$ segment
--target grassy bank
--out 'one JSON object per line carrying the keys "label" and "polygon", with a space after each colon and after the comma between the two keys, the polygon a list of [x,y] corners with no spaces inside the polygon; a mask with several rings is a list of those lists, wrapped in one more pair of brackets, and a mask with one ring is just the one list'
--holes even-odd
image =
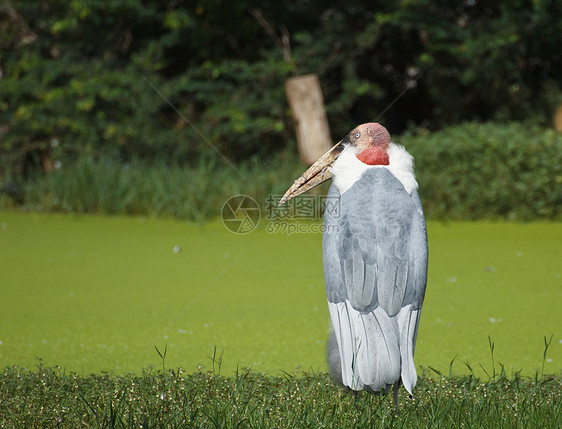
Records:
{"label": "grassy bank", "polygon": [[[57,170],[19,182],[17,178],[0,178],[0,189],[5,181],[5,191],[0,193],[0,208],[15,208],[37,212],[48,212],[143,215],[201,221],[217,217],[224,202],[234,194],[250,195],[263,207],[269,194],[282,195],[305,168],[295,156],[279,156],[268,161],[252,160],[234,166],[217,157],[188,166],[162,160],[134,160],[124,163],[114,157],[98,156],[65,157],[60,153]],[[506,123],[467,123],[433,133],[422,131],[418,133],[393,137],[396,142],[404,145],[416,159],[416,173],[420,186],[420,192],[427,218],[453,220],[497,219],[510,220],[562,220],[562,135],[534,124]],[[325,192],[325,186],[317,192]]]}
{"label": "grassy bank", "polygon": [[150,162],[135,160],[125,164],[112,157],[81,157],[64,159],[59,169],[47,174],[37,175],[33,179],[22,183],[19,189],[24,203],[18,206],[6,193],[0,195],[0,207],[20,209],[25,211],[42,212],[136,215],[156,217],[169,217],[200,222],[218,217],[223,203],[233,195],[242,194],[250,195],[262,204],[270,193],[282,195],[293,180],[301,174],[303,168],[295,157],[268,163],[248,162],[242,165],[232,166],[211,160],[192,167],[174,165],[158,160]]}
{"label": "grassy bank", "polygon": [[226,427],[283,428],[291,427],[314,428],[356,428],[360,427],[417,428],[479,427],[494,428],[518,427],[525,428],[557,428],[562,418],[562,378],[558,376],[528,378],[499,376],[484,382],[472,376],[454,377],[430,377],[426,374],[420,378],[411,399],[401,391],[400,397],[401,411],[396,415],[390,395],[375,396],[364,393],[355,396],[336,387],[325,373],[303,374],[297,378],[289,374],[273,377],[241,370],[234,377],[224,377],[215,372],[187,374],[180,369],[146,372],[139,376],[131,375],[118,376],[100,375],[80,376],[54,368],[40,367],[32,372],[13,367],[5,369],[0,376],[0,426],[5,427],[187,427],[222,428]]}

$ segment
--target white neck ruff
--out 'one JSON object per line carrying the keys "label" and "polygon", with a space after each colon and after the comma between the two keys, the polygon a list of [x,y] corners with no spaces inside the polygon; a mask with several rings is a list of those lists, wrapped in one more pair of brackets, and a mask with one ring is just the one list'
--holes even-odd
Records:
{"label": "white neck ruff", "polygon": [[348,143],[332,166],[331,171],[334,176],[334,182],[341,195],[348,190],[362,175],[367,170],[373,168],[386,168],[401,182],[407,192],[410,194],[418,188],[413,169],[413,157],[405,150],[403,146],[390,143],[389,147],[387,151],[389,155],[389,165],[368,165],[357,159],[358,149]]}

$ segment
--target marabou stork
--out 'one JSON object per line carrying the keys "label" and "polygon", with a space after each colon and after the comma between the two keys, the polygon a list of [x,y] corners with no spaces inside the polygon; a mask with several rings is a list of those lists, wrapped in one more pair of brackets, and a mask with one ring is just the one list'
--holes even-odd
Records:
{"label": "marabou stork", "polygon": [[426,288],[428,256],[426,225],[413,170],[413,157],[401,146],[392,143],[388,131],[378,123],[360,124],[309,168],[293,185],[282,198],[281,204],[329,179],[334,178],[328,194],[332,209],[324,213],[323,263],[326,292],[333,330],[328,341],[327,353],[330,372],[336,381],[354,391],[366,390],[372,392],[388,391],[394,384],[394,402],[398,410],[398,392],[401,382],[410,394],[416,383],[417,376],[413,358],[421,310]]}

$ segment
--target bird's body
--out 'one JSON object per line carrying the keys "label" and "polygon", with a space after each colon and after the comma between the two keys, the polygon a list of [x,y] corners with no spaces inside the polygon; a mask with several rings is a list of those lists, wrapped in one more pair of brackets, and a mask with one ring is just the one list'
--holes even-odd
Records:
{"label": "bird's body", "polygon": [[401,381],[411,394],[417,378],[413,357],[421,309],[426,287],[428,249],[425,221],[414,174],[412,157],[400,146],[391,143],[387,130],[378,124],[365,124],[356,128],[306,172],[285,195],[286,200],[326,180],[326,167],[334,179],[328,195],[324,220],[323,252],[324,278],[333,331],[328,346],[328,359],[331,372],[335,379],[352,390],[385,391],[394,384],[397,389]]}
{"label": "bird's body", "polygon": [[412,185],[416,182],[412,174],[403,184],[388,166],[370,166],[363,171],[358,179],[345,190],[338,178],[338,162],[347,160],[341,155],[333,167],[335,178],[328,195],[329,206],[324,219],[323,254],[325,286],[333,328],[339,351],[340,362],[331,361],[331,373],[341,373],[341,383],[354,390],[382,391],[401,379],[410,394],[417,380],[413,357],[420,311],[424,296],[427,261],[427,243],[424,217],[417,191]]}

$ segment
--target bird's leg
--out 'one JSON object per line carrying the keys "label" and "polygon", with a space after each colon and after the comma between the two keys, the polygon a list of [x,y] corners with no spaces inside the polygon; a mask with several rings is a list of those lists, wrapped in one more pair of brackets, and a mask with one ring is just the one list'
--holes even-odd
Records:
{"label": "bird's leg", "polygon": [[395,407],[396,411],[396,415],[400,414],[399,413],[399,390],[401,383],[401,378],[394,383],[393,400]]}
{"label": "bird's leg", "polygon": [[361,412],[361,410],[358,404],[359,396],[360,391],[351,390],[354,399],[353,403],[355,408],[357,412]]}

